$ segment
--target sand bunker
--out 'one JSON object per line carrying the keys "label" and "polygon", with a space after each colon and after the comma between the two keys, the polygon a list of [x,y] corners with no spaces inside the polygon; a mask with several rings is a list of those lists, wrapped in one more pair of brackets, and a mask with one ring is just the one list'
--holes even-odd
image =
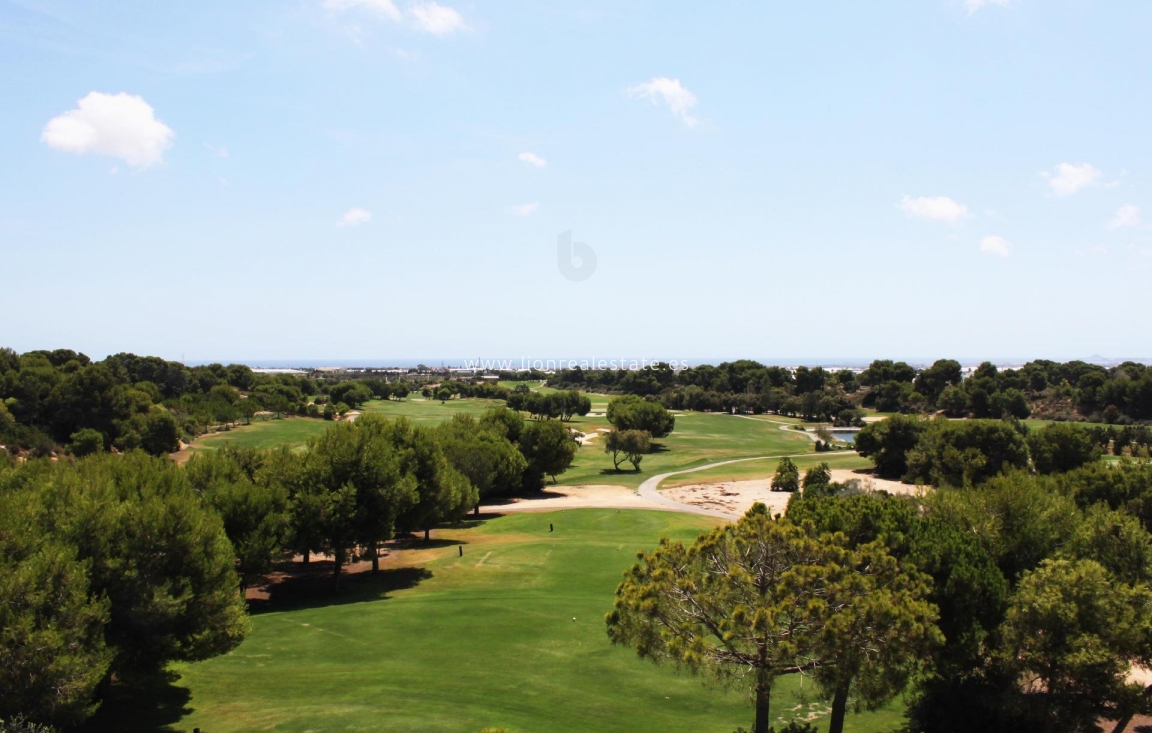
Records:
{"label": "sand bunker", "polygon": [[[755,502],[764,503],[774,514],[785,512],[791,493],[771,491],[771,478],[753,480],[699,483],[661,490],[661,496],[676,502],[705,509],[723,512],[735,516],[743,515]],[[832,480],[840,483],[858,479],[865,490],[883,490],[896,494],[914,494],[920,491],[918,487],[889,480],[874,478],[869,473],[842,469],[832,469]]]}
{"label": "sand bunker", "polygon": [[638,495],[633,489],[614,485],[586,485],[582,486],[562,486],[550,487],[536,496],[514,499],[502,504],[485,504],[481,511],[500,513],[542,511],[552,511],[566,509],[589,508],[648,509],[671,511],[674,510],[647,500]]}

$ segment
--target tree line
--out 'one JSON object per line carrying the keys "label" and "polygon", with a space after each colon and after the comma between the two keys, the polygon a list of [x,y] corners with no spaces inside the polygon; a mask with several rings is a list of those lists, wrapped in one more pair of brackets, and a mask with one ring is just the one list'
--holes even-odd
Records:
{"label": "tree line", "polygon": [[861,406],[883,412],[918,413],[943,412],[953,417],[1000,418],[1008,415],[1021,419],[1032,416],[1044,419],[1101,422],[1123,425],[1152,420],[1152,371],[1135,361],[1108,367],[1077,361],[1062,363],[1045,360],[1030,361],[1019,369],[1000,370],[989,362],[981,364],[965,379],[962,365],[954,359],[940,359],[922,370],[902,361],[876,360],[858,374],[850,370],[827,371],[822,368],[801,366],[793,369],[746,360],[675,370],[662,364],[635,370],[562,369],[548,379],[549,386],[656,397],[671,409],[777,413],[846,425],[859,424]]}
{"label": "tree line", "polygon": [[118,455],[103,452],[78,459],[0,460],[0,661],[0,720],[21,715],[38,724],[71,725],[90,717],[111,684],[160,671],[169,662],[199,660],[227,652],[241,642],[248,628],[243,591],[280,559],[320,553],[333,559],[333,583],[338,585],[344,566],[356,560],[370,561],[376,572],[382,545],[399,534],[428,533],[437,525],[459,521],[485,498],[538,491],[570,465],[577,448],[568,429],[556,419],[530,420],[501,406],[476,417],[462,413],[434,428],[366,413],[354,422],[337,422],[298,453],[284,448],[264,451],[231,447],[197,454],[183,467],[137,450]]}
{"label": "tree line", "polygon": [[1048,476],[1014,468],[967,488],[946,488],[916,497],[860,491],[858,486],[830,483],[818,466],[808,472],[814,478],[791,498],[785,515],[774,518],[759,504],[736,524],[714,530],[689,546],[664,540],[653,553],[644,553],[617,589],[615,608],[607,617],[609,638],[635,648],[641,657],[683,668],[746,691],[755,708],[754,732],[768,731],[770,691],[780,675],[809,675],[831,705],[829,733],[839,733],[851,708],[874,708],[903,693],[909,699],[907,729],[915,733],[959,733],[978,729],[1054,733],[1093,730],[1100,717],[1119,721],[1116,730],[1123,731],[1134,714],[1152,711],[1152,691],[1126,678],[1131,665],[1152,665],[1152,465],[1127,461],[1113,468],[1097,462]]}

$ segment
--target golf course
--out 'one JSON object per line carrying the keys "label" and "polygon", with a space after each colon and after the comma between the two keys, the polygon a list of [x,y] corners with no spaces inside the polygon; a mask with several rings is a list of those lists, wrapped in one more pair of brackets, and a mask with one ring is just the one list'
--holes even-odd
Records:
{"label": "golf course", "polygon": [[[729,733],[750,719],[747,698],[637,658],[634,650],[612,647],[605,633],[604,614],[611,609],[614,588],[638,550],[651,550],[661,536],[689,542],[715,524],[707,518],[669,512],[600,510],[573,511],[488,516],[434,532],[427,549],[419,542],[389,555],[378,577],[365,573],[348,578],[340,594],[295,600],[276,596],[254,604],[251,635],[232,653],[204,662],[174,666],[170,687],[108,704],[88,728],[93,731],[201,730],[210,733],[253,731],[377,731],[391,733],[476,733],[488,726],[519,733],[546,731],[561,733],[664,731],[671,733]],[[779,722],[810,719],[819,727],[828,709],[809,680],[792,675],[780,679],[772,703]],[[848,716],[848,731],[890,731],[901,721],[898,703],[876,712]]]}

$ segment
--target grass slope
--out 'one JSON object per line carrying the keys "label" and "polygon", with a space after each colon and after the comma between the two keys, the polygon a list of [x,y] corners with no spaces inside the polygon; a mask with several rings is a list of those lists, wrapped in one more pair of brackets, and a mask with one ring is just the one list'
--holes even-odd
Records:
{"label": "grass slope", "polygon": [[[179,668],[179,686],[191,692],[171,730],[189,731],[195,726],[211,733],[268,730],[290,733],[355,730],[394,733],[476,733],[486,726],[503,726],[513,733],[728,733],[751,722],[752,708],[742,695],[722,691],[637,658],[632,650],[609,645],[602,616],[610,609],[614,588],[639,549],[652,549],[661,535],[689,541],[711,525],[706,518],[662,512],[595,510],[505,516],[438,533],[433,549],[405,551],[393,556],[382,578],[348,579],[339,603],[256,614],[251,635],[235,653]],[[800,679],[788,676],[779,680],[772,712],[785,719],[828,708],[819,699],[800,695]],[[850,732],[888,731],[901,721],[896,707],[849,717]],[[123,730],[149,730],[122,711],[107,710]],[[456,543],[463,543],[464,556],[459,558]]]}
{"label": "grass slope", "polygon": [[[814,442],[796,431],[780,429],[782,425],[764,420],[748,419],[720,413],[678,413],[674,433],[656,441],[662,448],[643,458],[641,472],[625,471],[616,473],[600,439],[580,448],[572,466],[557,479],[561,485],[605,483],[635,487],[653,475],[735,458],[770,455],[789,455],[815,453]],[[574,420],[572,426],[587,432],[595,428],[609,426],[605,417],[587,417]]]}
{"label": "grass slope", "polygon": [[191,453],[219,449],[228,443],[235,446],[263,449],[285,446],[295,450],[303,448],[308,439],[323,432],[333,422],[312,418],[293,417],[292,418],[255,421],[250,425],[243,425],[224,432],[213,433],[201,437],[192,443],[189,449]]}

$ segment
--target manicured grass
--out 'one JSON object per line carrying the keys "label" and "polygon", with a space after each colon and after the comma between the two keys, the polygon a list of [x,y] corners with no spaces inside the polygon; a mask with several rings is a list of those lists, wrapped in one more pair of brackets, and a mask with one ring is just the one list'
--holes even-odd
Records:
{"label": "manicured grass", "polygon": [[410,397],[402,401],[382,400],[375,400],[365,403],[361,409],[366,412],[376,413],[389,418],[405,417],[417,424],[437,424],[449,420],[456,413],[468,413],[478,416],[490,408],[504,406],[504,401],[485,399],[453,399],[442,403],[437,400],[426,400],[414,392]]}
{"label": "manicured grass", "polygon": [[[734,458],[773,455],[791,455],[815,452],[813,442],[796,430],[780,429],[781,425],[764,420],[750,419],[719,413],[680,412],[676,420],[675,429],[671,435],[655,441],[661,448],[643,458],[641,473],[628,470],[618,473],[613,470],[610,458],[604,451],[601,438],[581,447],[572,466],[557,478],[560,485],[572,485],[601,483],[636,487],[652,475]],[[573,420],[572,426],[586,433],[597,427],[610,427],[605,417],[586,417]]]}
{"label": "manicured grass", "polygon": [[[635,487],[651,475],[738,457],[814,453],[814,443],[798,431],[781,429],[783,422],[800,424],[787,418],[763,417],[738,417],[720,413],[677,412],[675,431],[670,436],[656,441],[660,446],[657,451],[644,457],[641,472],[626,471],[616,472],[599,439],[579,449],[573,465],[558,477],[558,484],[565,485],[606,483]],[[416,423],[438,424],[461,412],[478,415],[490,408],[504,405],[504,401],[479,399],[454,399],[444,403],[412,397],[402,401],[370,401],[363,406],[364,410],[394,418],[404,416]],[[595,415],[574,418],[568,425],[585,433],[610,426],[604,413],[611,398],[607,395],[589,394]]]}
{"label": "manicured grass", "polygon": [[[233,653],[205,662],[180,666],[177,685],[191,694],[172,716],[170,730],[221,733],[261,730],[295,733],[310,731],[377,731],[381,733],[477,733],[485,726],[505,727],[512,733],[726,733],[751,724],[752,710],[746,698],[637,658],[633,650],[610,645],[602,617],[611,608],[614,588],[639,549],[652,549],[661,535],[689,541],[712,525],[707,518],[661,512],[600,510],[511,515],[437,533],[433,549],[406,551],[390,559],[382,578],[346,578],[344,595],[333,600],[255,615],[251,636]],[[828,706],[816,696],[813,683],[792,676],[779,679],[772,711],[783,720]],[[848,717],[848,730],[860,733],[892,730],[901,722],[899,706]],[[138,709],[106,711],[119,730],[157,731],[137,722]],[[454,543],[463,543],[463,558]]]}
{"label": "manicured grass", "polygon": [[334,423],[325,420],[312,418],[294,417],[262,421],[254,420],[251,425],[242,425],[227,431],[209,434],[199,438],[190,445],[189,452],[194,453],[206,450],[214,450],[227,445],[263,449],[285,446],[295,450],[303,448],[308,439],[321,433]]}
{"label": "manicured grass", "polygon": [[[671,477],[660,484],[661,489],[701,483],[749,480],[772,478],[780,460],[772,458],[747,461],[697,472]],[[837,451],[810,455],[792,459],[801,472],[826,461],[832,469],[871,469],[873,465],[871,461],[852,451]]]}
{"label": "manicured grass", "polygon": [[1027,427],[1034,429],[1040,428],[1054,424],[1059,424],[1062,422],[1080,427],[1091,428],[1099,427],[1104,428],[1112,427],[1119,431],[1124,426],[1115,425],[1111,425],[1104,423],[1081,422],[1061,421],[1034,419],[1026,419],[1022,421]]}

